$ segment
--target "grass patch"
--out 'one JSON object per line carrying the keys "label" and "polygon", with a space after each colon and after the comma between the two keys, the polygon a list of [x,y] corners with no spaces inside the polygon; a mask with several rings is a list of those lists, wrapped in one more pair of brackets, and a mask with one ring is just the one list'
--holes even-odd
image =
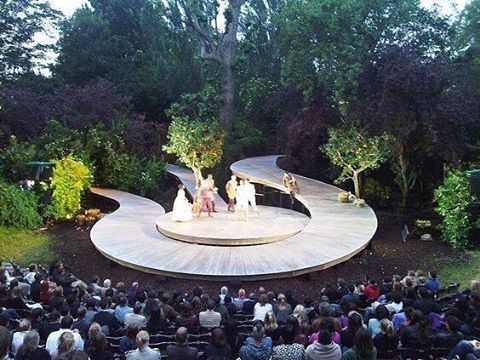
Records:
{"label": "grass patch", "polygon": [[21,266],[27,266],[31,263],[40,263],[47,267],[56,257],[51,248],[52,241],[50,236],[45,232],[27,230],[9,227],[0,226],[0,261],[8,261],[13,259]]}
{"label": "grass patch", "polygon": [[451,283],[459,282],[462,289],[469,287],[471,280],[480,280],[480,251],[470,251],[465,253],[465,257],[463,262],[449,265],[438,272],[438,277],[442,285],[442,287]]}

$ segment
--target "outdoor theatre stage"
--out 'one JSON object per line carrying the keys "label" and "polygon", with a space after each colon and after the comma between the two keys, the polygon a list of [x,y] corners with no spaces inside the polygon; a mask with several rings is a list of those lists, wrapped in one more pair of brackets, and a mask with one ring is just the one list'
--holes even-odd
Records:
{"label": "outdoor theatre stage", "polygon": [[[216,207],[219,212],[209,219],[205,213],[189,223],[175,223],[169,220],[169,216],[159,204],[151,200],[117,190],[92,188],[93,193],[115,200],[121,207],[97,222],[91,231],[91,239],[97,249],[106,257],[125,266],[146,272],[180,278],[220,280],[236,279],[255,280],[294,276],[327,268],[349,259],[366,247],[377,229],[377,221],[374,211],[369,207],[359,208],[349,203],[341,203],[336,200],[339,188],[319,181],[296,175],[301,194],[296,196],[304,213],[278,207],[260,206],[260,217],[256,218],[252,210],[247,223],[235,214],[227,213],[225,202],[217,196]],[[231,165],[231,172],[241,178],[249,178],[266,197],[289,197],[279,193],[284,190],[282,183],[283,170],[276,166],[279,156],[274,155],[244,159]],[[186,169],[171,165],[166,169],[181,181],[191,194],[194,190],[193,174]]]}

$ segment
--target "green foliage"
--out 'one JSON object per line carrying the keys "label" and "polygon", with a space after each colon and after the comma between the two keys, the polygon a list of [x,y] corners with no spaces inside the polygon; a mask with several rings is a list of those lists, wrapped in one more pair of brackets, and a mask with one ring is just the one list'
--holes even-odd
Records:
{"label": "green foliage", "polygon": [[363,182],[363,191],[364,195],[367,200],[377,200],[384,201],[389,199],[391,195],[391,188],[387,186],[383,186],[379,181],[371,177],[367,177]]}
{"label": "green foliage", "polygon": [[124,153],[120,154],[115,153],[112,149],[108,149],[105,160],[105,167],[110,170],[105,173],[104,185],[116,187],[121,190],[137,193],[142,196],[155,189],[158,185],[158,181],[165,169],[165,164],[154,156],[142,161],[137,156]]}
{"label": "green foliage", "polygon": [[390,155],[392,147],[392,138],[387,134],[383,134],[379,136],[371,136],[352,125],[342,128],[330,128],[328,132],[329,134],[329,142],[320,149],[328,156],[332,164],[341,168],[341,175],[336,179],[336,183],[341,183],[348,179],[353,179],[355,186],[355,191],[358,198],[360,195],[360,187],[358,179],[359,174],[365,170],[378,168],[381,164],[387,160]]}
{"label": "green foliage", "polygon": [[0,182],[0,225],[11,226],[26,229],[34,229],[40,226],[42,222],[41,217],[38,212],[38,198],[33,192],[21,190],[19,187]]}
{"label": "green foliage", "polygon": [[60,12],[51,8],[49,3],[45,1],[27,0],[2,0],[0,6],[0,78],[11,80],[16,78],[21,74],[31,71],[35,67],[46,67],[45,59],[48,52],[54,49],[54,45],[39,42],[39,33],[44,36],[53,35],[47,30],[56,26],[61,16]]}
{"label": "green foliage", "polygon": [[52,174],[50,187],[52,190],[52,200],[46,209],[46,215],[56,220],[65,220],[73,218],[81,208],[81,202],[82,196],[91,184],[92,178],[90,169],[83,163],[74,159],[73,156],[70,155],[62,159],[54,161],[55,167]]}
{"label": "green foliage", "polygon": [[36,160],[37,153],[37,149],[35,145],[22,142],[19,142],[15,136],[11,136],[8,144],[4,148],[0,148],[0,177],[10,183],[15,183],[21,180],[25,180],[29,178],[29,172],[30,168],[26,164],[30,161]]}
{"label": "green foliage", "polygon": [[171,122],[168,132],[168,142],[163,148],[165,152],[176,155],[178,160],[193,170],[200,170],[206,168],[210,168],[218,164],[222,160],[225,134],[217,121],[208,121],[192,120],[187,117],[177,117]]}
{"label": "green foliage", "polygon": [[467,248],[472,246],[469,235],[472,227],[469,216],[468,209],[468,205],[473,199],[469,189],[468,179],[462,171],[458,170],[451,170],[446,175],[442,185],[437,188],[434,192],[434,200],[436,203],[435,211],[442,216],[442,222],[440,226],[442,233],[443,240],[456,248]]}
{"label": "green foliage", "polygon": [[39,263],[45,266],[51,264],[53,260],[58,259],[57,255],[51,250],[52,240],[48,234],[42,232],[20,229],[13,227],[8,227],[0,226],[0,261],[9,261],[13,259],[21,266],[25,267],[33,263]]}

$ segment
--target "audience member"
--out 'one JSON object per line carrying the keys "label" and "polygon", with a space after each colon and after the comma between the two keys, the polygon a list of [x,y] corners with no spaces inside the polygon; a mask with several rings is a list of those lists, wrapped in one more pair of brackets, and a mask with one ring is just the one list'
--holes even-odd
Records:
{"label": "audience member", "polygon": [[137,349],[126,353],[126,360],[160,360],[161,356],[160,352],[157,348],[153,349],[149,347],[149,343],[150,339],[148,331],[141,330],[143,331],[139,331],[136,337]]}
{"label": "audience member", "polygon": [[174,345],[169,345],[167,348],[167,358],[170,360],[196,360],[198,356],[198,349],[188,346],[188,330],[184,327],[180,327],[176,332],[175,336],[176,344]]}

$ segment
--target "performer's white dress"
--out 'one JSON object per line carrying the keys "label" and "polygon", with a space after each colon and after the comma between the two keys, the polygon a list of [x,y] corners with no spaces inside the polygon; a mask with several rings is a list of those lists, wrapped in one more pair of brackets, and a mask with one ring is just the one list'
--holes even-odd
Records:
{"label": "performer's white dress", "polygon": [[193,219],[192,210],[192,206],[189,202],[185,195],[185,189],[179,189],[175,200],[173,206],[173,210],[171,216],[171,221],[177,221],[182,222],[189,221]]}
{"label": "performer's white dress", "polygon": [[240,184],[237,188],[236,200],[237,202],[236,210],[237,212],[244,211],[248,211],[248,196],[246,192],[247,190],[244,184]]}

